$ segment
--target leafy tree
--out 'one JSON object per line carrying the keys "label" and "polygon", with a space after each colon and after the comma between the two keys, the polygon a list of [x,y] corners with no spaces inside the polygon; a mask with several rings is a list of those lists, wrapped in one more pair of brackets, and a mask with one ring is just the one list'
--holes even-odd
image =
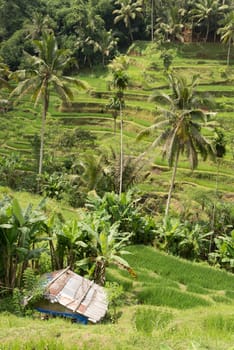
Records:
{"label": "leafy tree", "polygon": [[1,60],[1,56],[0,58],[0,113],[5,112],[9,109],[11,105],[8,99],[6,99],[2,98],[1,91],[1,89],[5,89],[3,88],[10,90],[11,88],[8,77],[9,77],[10,73],[9,67]]}
{"label": "leafy tree", "polygon": [[41,41],[34,41],[35,44],[38,51],[38,56],[34,56],[27,54],[27,57],[31,65],[32,69],[27,71],[18,71],[15,75],[21,80],[13,91],[11,95],[12,96],[18,95],[18,98],[22,98],[26,94],[31,94],[36,107],[40,100],[42,104],[42,117],[41,134],[40,157],[38,175],[42,173],[44,146],[44,139],[46,124],[46,119],[48,112],[50,101],[50,94],[53,89],[61,99],[66,102],[73,98],[73,94],[69,84],[75,84],[80,87],[84,88],[85,84],[79,80],[71,77],[64,76],[63,71],[71,62],[70,51],[63,49],[59,49],[53,33],[48,33],[44,32]]}
{"label": "leafy tree", "polygon": [[0,174],[1,180],[3,184],[15,189],[16,187],[17,189],[17,182],[18,178],[17,169],[19,169],[22,164],[22,161],[18,153],[12,153],[11,154],[1,157],[0,168]]}
{"label": "leafy tree", "polygon": [[10,72],[9,68],[0,58],[0,89],[6,87],[6,88],[10,88],[10,87],[8,79]]}
{"label": "leafy tree", "polygon": [[129,32],[129,36],[132,43],[133,41],[132,26],[131,21],[136,19],[137,16],[142,17],[143,10],[142,5],[143,7],[143,1],[141,0],[135,0],[137,1],[131,0],[118,0],[114,3],[121,8],[113,10],[113,12],[116,16],[114,20],[115,24],[121,21],[123,21],[125,25]]}
{"label": "leafy tree", "polygon": [[25,45],[25,31],[22,29],[18,29],[20,30],[15,31],[8,40],[1,43],[0,52],[0,54],[4,61],[9,67],[11,71],[15,71],[20,65],[22,61],[23,52]]}
{"label": "leafy tree", "polygon": [[113,52],[114,54],[117,44],[117,39],[113,35],[111,30],[107,30],[103,18],[99,15],[98,10],[96,5],[92,4],[96,2],[94,0],[90,0],[85,4],[80,4],[77,8],[77,5],[74,9],[74,13],[67,16],[71,19],[76,35],[77,36],[75,46],[78,50],[78,54],[82,54],[84,58],[84,63],[88,63],[90,67],[93,65],[94,59],[96,63],[101,58],[103,65],[105,64],[105,58],[110,56]]}
{"label": "leafy tree", "polygon": [[1,20],[0,27],[0,38],[6,39],[10,37],[13,33],[22,28],[23,23],[25,19],[30,18],[31,14],[35,8],[40,8],[40,1],[36,0],[33,1],[29,0],[1,0],[0,5],[0,16]]}

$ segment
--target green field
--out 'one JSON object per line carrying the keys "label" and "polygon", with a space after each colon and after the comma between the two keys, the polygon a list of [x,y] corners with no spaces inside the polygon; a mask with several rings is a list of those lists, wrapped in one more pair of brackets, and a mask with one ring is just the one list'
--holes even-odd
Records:
{"label": "green field", "polygon": [[[138,246],[133,246],[128,249],[133,253],[128,259],[136,273],[137,277],[133,278],[123,271],[109,267],[107,276],[109,281],[114,281],[122,285],[124,289],[124,296],[121,304],[117,309],[117,322],[112,324],[110,320],[97,325],[82,326],[77,324],[71,324],[68,320],[52,319],[45,321],[40,320],[39,313],[32,317],[21,318],[5,312],[0,313],[0,350],[49,349],[61,350],[90,349],[125,349],[194,350],[208,349],[213,350],[233,350],[234,338],[234,295],[233,290],[234,276],[228,273],[173,257],[157,252],[152,247]],[[0,301],[0,307],[3,308],[3,302]]]}
{"label": "green field", "polygon": [[[220,174],[219,189],[222,193],[234,193],[234,178],[233,174],[234,164],[233,138],[234,120],[232,115],[234,90],[232,85],[233,73],[230,67],[227,80],[222,73],[226,70],[225,62],[217,58],[224,56],[225,51],[221,44],[187,44],[170,47],[176,52],[172,66],[174,72],[184,75],[189,80],[193,74],[200,74],[199,85],[197,89],[201,96],[205,94],[212,97],[214,104],[212,109],[213,117],[219,127],[224,128],[227,152],[223,161],[222,170]],[[111,111],[106,108],[109,98],[115,93],[107,89],[107,83],[110,79],[107,69],[103,69],[81,72],[80,77],[90,85],[90,92],[79,91],[75,92],[75,101],[68,107],[61,106],[58,99],[53,97],[47,122],[46,153],[52,155],[59,160],[67,156],[72,152],[79,157],[79,150],[60,150],[57,145],[57,141],[64,132],[71,132],[75,127],[91,132],[97,137],[98,145],[103,149],[107,149],[111,146],[118,150],[119,146],[119,121],[117,117],[117,134],[114,136],[114,124]],[[127,73],[130,78],[129,86],[125,93],[124,128],[124,142],[125,154],[132,154],[136,156],[147,149],[153,139],[152,137],[136,143],[136,137],[139,132],[152,124],[157,113],[155,110],[156,104],[147,100],[155,89],[161,92],[169,93],[168,84],[164,71],[159,49],[153,45],[139,42],[139,56],[129,56],[129,66]],[[31,142],[34,134],[40,134],[40,108],[35,109],[29,102],[19,103],[7,116],[0,114],[0,119],[4,129],[1,139],[0,154],[9,154],[13,152],[21,154],[27,161],[27,169],[33,168],[32,146]],[[193,173],[189,171],[188,162],[181,156],[177,178],[178,183],[187,182],[194,184],[197,188],[204,187],[208,190],[213,190],[216,185],[216,179],[217,165],[212,161],[204,162],[200,161],[197,170]],[[147,156],[151,165],[168,167],[166,161],[162,161],[160,148],[148,151]],[[163,177],[151,176],[150,181],[153,192],[156,189]],[[163,174],[165,185],[165,193],[169,188],[170,170]],[[212,139],[212,131],[207,129],[206,136]]]}

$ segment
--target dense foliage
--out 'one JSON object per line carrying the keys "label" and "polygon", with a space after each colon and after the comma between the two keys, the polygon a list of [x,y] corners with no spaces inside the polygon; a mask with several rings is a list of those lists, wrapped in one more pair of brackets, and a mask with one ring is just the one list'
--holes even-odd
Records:
{"label": "dense foliage", "polygon": [[135,40],[180,41],[211,41],[220,39],[230,44],[233,40],[233,17],[230,13],[233,9],[233,0],[227,0],[223,1],[219,0],[213,1],[207,0],[193,1],[169,0],[165,1],[145,0],[127,0],[123,1],[115,0],[58,0],[12,1],[2,0],[0,8],[0,54],[12,70],[24,65],[23,50],[33,50],[29,39],[38,39],[43,30],[54,31],[59,40],[60,45],[71,50],[78,65],[86,65],[91,66],[98,63],[104,64],[125,47]]}
{"label": "dense foliage", "polygon": [[[114,264],[136,275],[122,255],[129,253],[124,248],[131,244],[151,245],[168,253],[191,260],[204,261],[232,272],[234,268],[234,209],[220,197],[218,189],[219,169],[226,151],[225,135],[217,128],[207,129],[210,114],[206,102],[196,90],[197,75],[190,82],[177,72],[170,72],[175,54],[162,45],[170,42],[213,41],[220,40],[228,45],[227,64],[230,65],[230,48],[233,41],[233,1],[187,1],[101,0],[73,0],[1,1],[0,2],[0,57],[0,88],[4,88],[4,98],[12,88],[11,97],[17,95],[23,104],[30,93],[34,104],[34,112],[30,112],[30,117],[41,115],[40,136],[29,134],[33,155],[33,164],[29,164],[17,154],[1,155],[0,171],[1,183],[17,190],[25,189],[61,201],[74,207],[82,207],[82,213],[73,220],[67,221],[54,215],[47,217],[42,204],[36,210],[30,205],[24,210],[15,199],[5,198],[0,203],[0,285],[4,290],[12,290],[23,285],[23,278],[29,266],[39,274],[52,269],[61,269],[68,265],[78,273],[87,275],[102,285],[105,283],[107,266]],[[125,100],[128,86],[138,87],[126,73],[129,63],[127,57],[119,54],[137,39],[158,41],[147,48],[150,52],[158,50],[170,93],[158,93],[151,95],[151,101],[159,102],[154,111],[157,115],[156,124],[145,129],[140,135],[149,134],[156,131],[153,146],[164,143],[163,154],[167,159],[169,167],[174,166],[164,220],[162,216],[165,196],[154,201],[153,195],[148,202],[140,191],[136,193],[128,190],[150,174],[144,171],[144,157],[124,153],[123,134]],[[117,117],[120,117],[120,153],[114,148],[107,149],[100,147],[100,139],[91,132],[78,128],[68,127],[59,135],[56,130],[60,125],[57,119],[48,130],[46,122],[51,110],[58,110],[56,95],[65,103],[60,107],[69,110],[73,92],[70,88],[72,83],[88,89],[88,85],[70,77],[81,67],[105,66],[110,62],[108,88],[114,93],[105,92],[110,99],[108,104],[97,107],[105,120],[105,112],[111,110],[114,122],[114,136],[116,132]],[[210,197],[196,198],[196,205],[201,205],[193,213],[180,210],[169,215],[169,205],[176,186],[176,173],[180,157],[184,156],[194,170],[198,164],[198,157],[205,160],[208,155],[217,156],[216,188]],[[158,69],[157,62],[152,62],[142,73],[146,88],[152,72]],[[48,152],[44,157],[44,138],[63,155],[58,159]],[[1,99],[0,111],[3,115],[11,110],[18,112],[8,99]],[[132,44],[129,49],[133,55],[142,55]],[[149,125],[149,121],[144,121],[140,130]],[[202,135],[205,124],[207,137]],[[79,157],[73,151],[76,147],[79,151]],[[222,73],[228,79],[228,70]],[[147,290],[142,299],[147,300]]]}

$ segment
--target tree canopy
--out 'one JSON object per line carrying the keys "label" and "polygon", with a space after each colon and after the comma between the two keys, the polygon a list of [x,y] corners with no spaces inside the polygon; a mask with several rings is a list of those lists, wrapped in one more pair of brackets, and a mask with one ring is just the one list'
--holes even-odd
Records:
{"label": "tree canopy", "polygon": [[165,1],[143,0],[134,1],[130,0],[119,1],[111,0],[51,0],[47,1],[43,0],[25,1],[18,0],[14,1],[0,0],[0,54],[11,69],[17,69],[23,61],[23,50],[29,46],[33,50],[30,44],[30,38],[39,39],[43,29],[49,29],[53,30],[61,46],[72,50],[72,54],[81,64],[90,66],[97,63],[107,64],[108,60],[112,59],[117,49],[120,50],[130,44],[133,40],[152,40],[175,41],[184,42],[187,28],[192,28],[192,40],[211,41],[220,39],[225,40],[223,28],[228,29],[225,21],[232,8],[232,0],[218,0],[214,1],[206,0],[192,1],[169,0]]}

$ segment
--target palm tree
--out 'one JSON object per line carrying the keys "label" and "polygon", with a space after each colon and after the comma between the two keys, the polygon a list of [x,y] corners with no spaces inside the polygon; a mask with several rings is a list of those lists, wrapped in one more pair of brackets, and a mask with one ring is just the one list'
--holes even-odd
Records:
{"label": "palm tree", "polygon": [[120,6],[120,9],[117,9],[112,12],[116,15],[114,22],[115,24],[121,21],[123,21],[125,25],[129,32],[129,36],[132,43],[133,39],[131,20],[135,20],[137,16],[142,17],[143,7],[142,9],[143,4],[143,0],[116,0],[115,4]]}
{"label": "palm tree", "polygon": [[[213,205],[213,209],[211,225],[212,230],[214,230],[215,219],[217,202],[218,202],[218,184],[219,172],[222,158],[225,156],[226,152],[226,143],[225,136],[222,130],[215,128],[214,141],[214,146],[216,154],[217,162],[216,184],[215,191],[215,199]],[[211,234],[211,238],[210,243],[212,239],[212,235]],[[211,244],[210,247],[211,249]]]}
{"label": "palm tree", "polygon": [[164,40],[178,40],[183,43],[183,38],[182,31],[184,27],[184,25],[182,22],[183,18],[182,17],[182,13],[179,11],[177,6],[170,6],[165,12],[165,18],[159,17],[158,16],[157,23],[157,27],[155,33],[163,35]]}
{"label": "palm tree", "polygon": [[234,11],[229,12],[231,13],[226,14],[226,15],[222,21],[221,24],[223,24],[223,27],[219,28],[217,32],[219,34],[221,34],[220,41],[228,45],[227,60],[227,64],[228,66],[230,62],[230,58],[231,46],[234,41]]}
{"label": "palm tree", "polygon": [[68,50],[60,49],[58,47],[56,39],[53,33],[44,32],[41,41],[33,41],[38,51],[38,56],[27,55],[32,67],[32,69],[28,71],[20,71],[16,72],[15,76],[19,77],[21,80],[13,91],[11,95],[12,96],[18,95],[18,98],[22,98],[25,94],[32,94],[32,99],[36,107],[40,100],[42,104],[42,118],[41,133],[40,154],[38,175],[42,173],[44,145],[44,139],[46,124],[46,119],[49,107],[51,90],[55,91],[62,100],[66,102],[73,98],[73,94],[68,84],[75,84],[80,87],[84,88],[86,87],[85,83],[71,77],[64,76],[63,71],[71,61],[71,57]]}
{"label": "palm tree", "polygon": [[102,63],[104,67],[105,65],[105,59],[107,56],[107,58],[116,51],[117,46],[118,42],[118,38],[115,38],[113,35],[112,30],[108,31],[104,30],[100,33],[100,39],[98,43],[98,48],[102,55]]}
{"label": "palm tree", "polygon": [[224,10],[228,9],[228,6],[224,4],[222,5],[221,6],[219,0],[199,0],[195,3],[195,7],[189,12],[192,17],[195,21],[195,23],[199,25],[203,22],[206,28],[205,41],[206,43],[208,38],[208,37],[212,20],[214,21],[214,24],[217,20],[217,16],[223,13]]}
{"label": "palm tree", "polygon": [[127,74],[122,70],[116,70],[114,71],[113,72],[113,86],[118,89],[117,90],[116,96],[119,101],[120,115],[120,171],[119,194],[123,193],[122,192],[122,188],[123,170],[123,117],[124,97],[124,90],[127,88],[129,79]]}
{"label": "palm tree", "polygon": [[48,15],[45,16],[43,13],[39,12],[34,12],[32,15],[31,21],[26,21],[24,25],[24,28],[27,34],[27,37],[25,38],[30,38],[34,40],[39,40],[41,36],[44,31],[51,31],[50,26],[50,22],[52,22],[52,21]]}
{"label": "palm tree", "polygon": [[163,143],[163,157],[167,158],[169,166],[173,166],[173,170],[168,195],[165,212],[165,217],[169,216],[168,215],[177,170],[179,158],[181,154],[185,154],[189,161],[192,170],[198,166],[198,153],[200,153],[205,161],[208,155],[214,155],[214,151],[210,142],[202,135],[201,130],[202,126],[206,123],[207,117],[206,113],[201,109],[195,108],[197,100],[193,89],[195,83],[195,79],[193,79],[192,83],[186,87],[186,79],[172,75],[170,77],[172,84],[173,95],[171,96],[165,94],[161,94],[161,98],[169,104],[170,108],[162,110],[160,115],[156,120],[155,124],[141,132],[138,137],[139,138],[161,130],[159,135],[157,135],[152,145],[154,147]]}

